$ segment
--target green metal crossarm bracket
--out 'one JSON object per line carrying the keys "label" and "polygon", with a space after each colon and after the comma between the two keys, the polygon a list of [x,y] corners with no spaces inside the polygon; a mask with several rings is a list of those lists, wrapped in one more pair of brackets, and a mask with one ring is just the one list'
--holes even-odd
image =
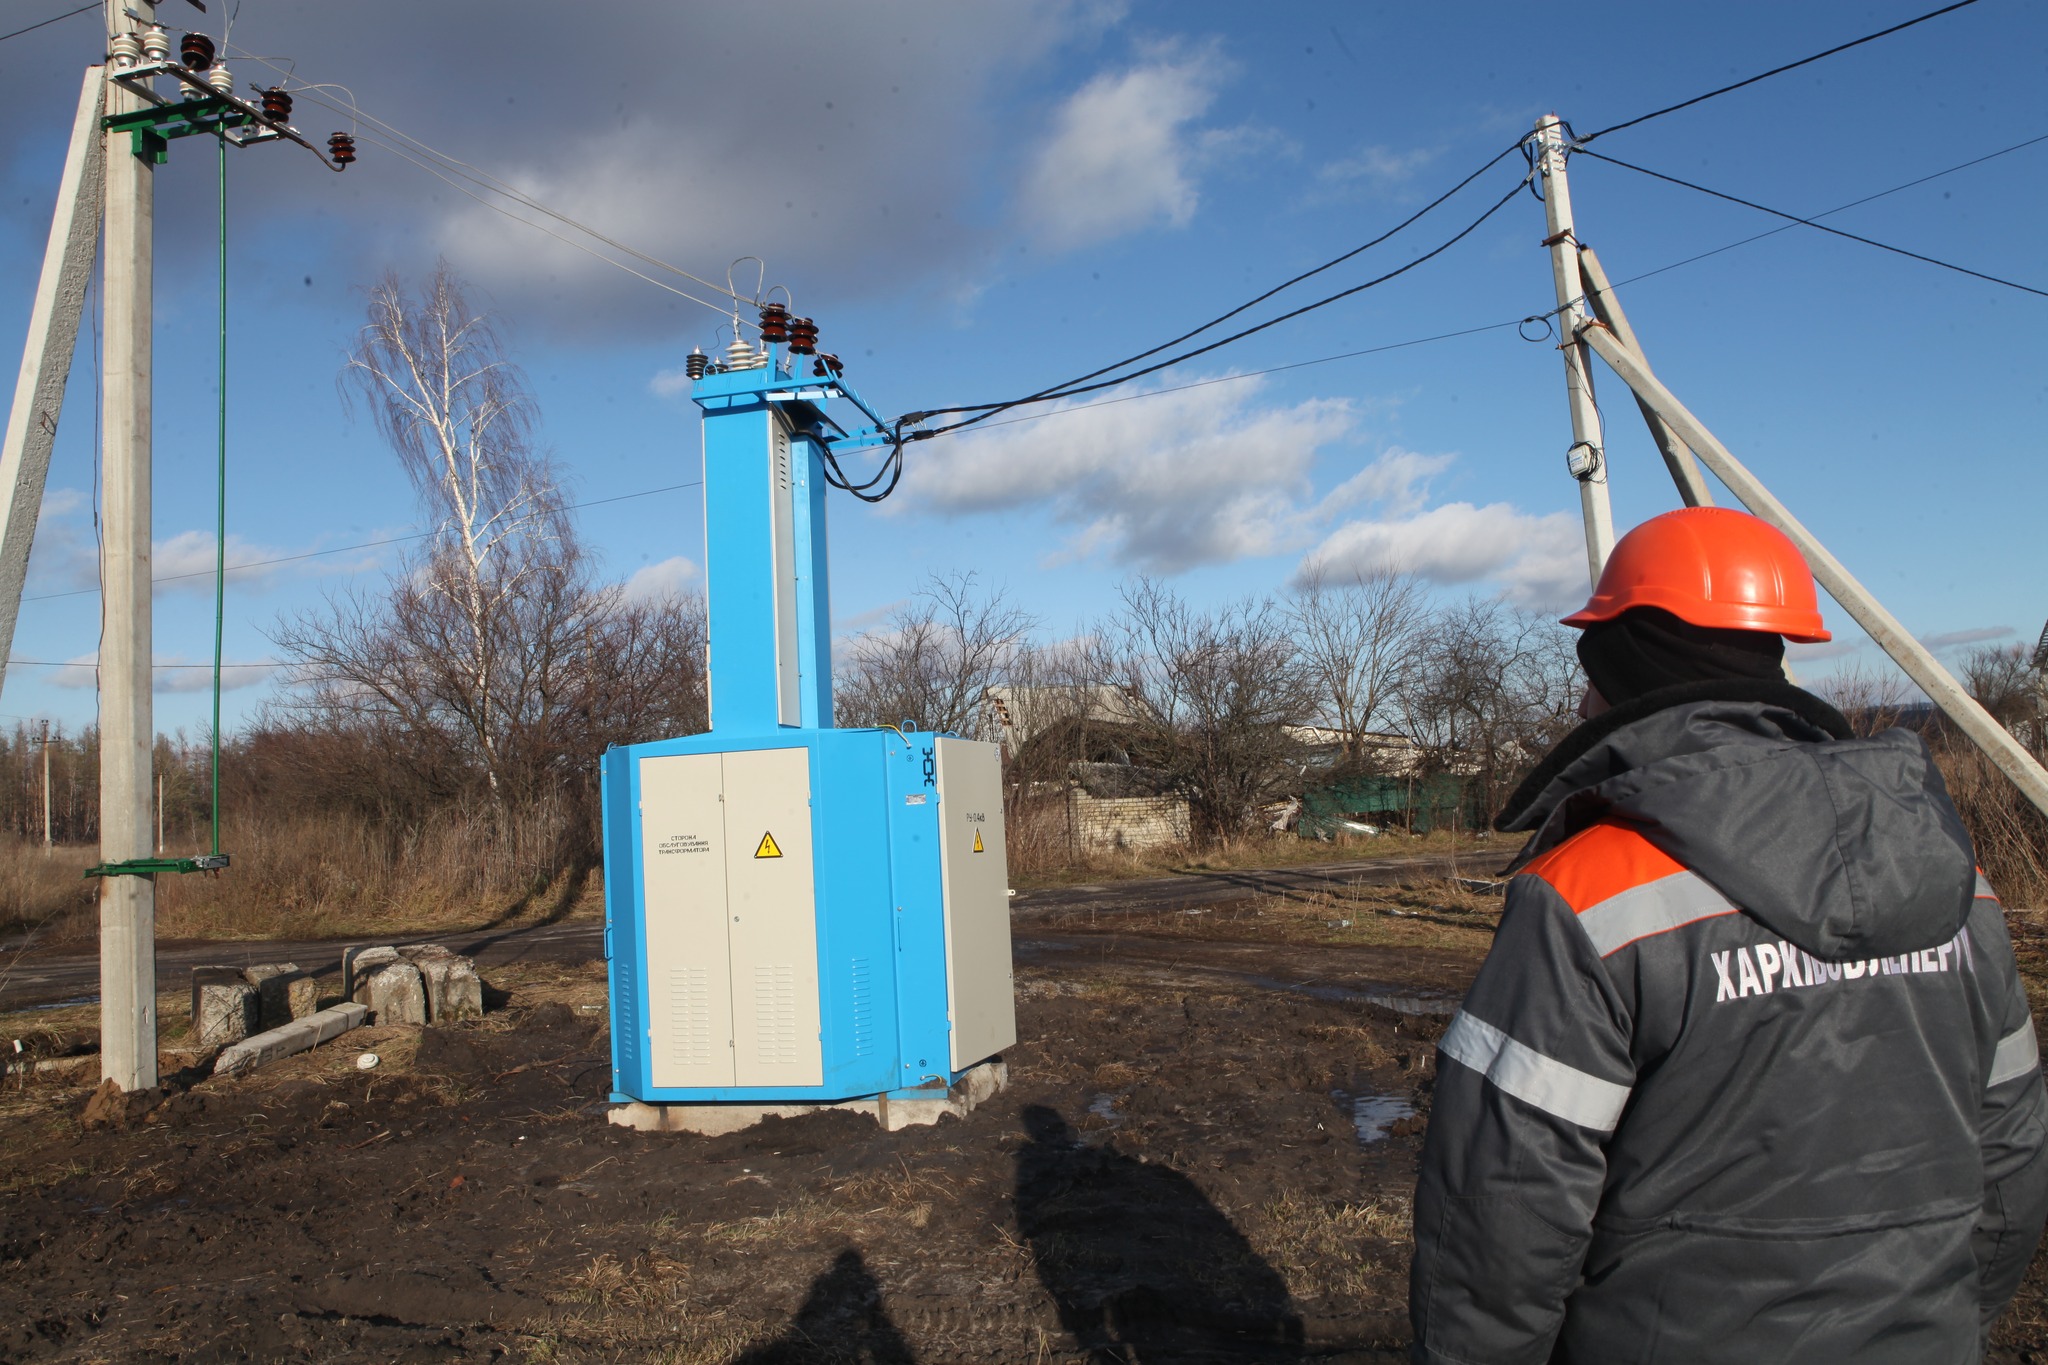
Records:
{"label": "green metal crossarm bracket", "polygon": [[229,866],[230,858],[228,854],[213,854],[182,858],[142,858],[99,864],[87,869],[83,875],[87,879],[112,876],[150,876],[169,873],[185,873],[223,870]]}
{"label": "green metal crossarm bracket", "polygon": [[202,134],[219,135],[227,129],[247,126],[261,121],[219,96],[205,96],[182,102],[104,116],[102,126],[111,133],[128,132],[133,136],[133,154],[161,163],[167,160],[167,140]]}

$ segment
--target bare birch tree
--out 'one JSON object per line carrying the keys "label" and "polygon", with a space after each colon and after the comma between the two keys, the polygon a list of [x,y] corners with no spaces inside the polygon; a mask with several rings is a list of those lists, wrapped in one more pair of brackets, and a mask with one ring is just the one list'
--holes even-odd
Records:
{"label": "bare birch tree", "polygon": [[1338,575],[1318,560],[1304,566],[1286,608],[1304,664],[1318,683],[1326,718],[1341,735],[1342,758],[1347,766],[1358,765],[1369,751],[1368,735],[1388,709],[1417,648],[1419,630],[1429,615],[1420,580],[1387,562]]}
{"label": "bare birch tree", "polygon": [[409,477],[431,524],[425,550],[413,570],[415,586],[394,604],[427,651],[411,662],[437,671],[435,692],[462,722],[480,751],[493,798],[502,799],[512,757],[505,751],[510,732],[527,724],[529,705],[548,706],[553,699],[547,684],[558,629],[575,635],[581,611],[582,565],[551,462],[531,442],[538,411],[492,320],[474,310],[444,262],[416,295],[390,274],[370,292],[369,317],[344,372],[344,392],[365,405]]}

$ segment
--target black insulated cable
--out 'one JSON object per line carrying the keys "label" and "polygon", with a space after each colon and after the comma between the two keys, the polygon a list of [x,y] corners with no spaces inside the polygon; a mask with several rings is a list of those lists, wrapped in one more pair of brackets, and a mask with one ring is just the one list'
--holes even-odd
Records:
{"label": "black insulated cable", "polygon": [[2042,297],[2048,297],[2048,291],[1978,271],[1947,261],[1829,226],[1815,221],[1602,154],[1581,148],[1577,154],[1593,158],[1662,181],[1837,236],[1981,280]]}
{"label": "black insulated cable", "polygon": [[1956,2],[1891,26],[1683,101],[1627,120],[1589,134],[1578,142],[1581,146],[1603,136],[1673,113],[1879,39],[1975,4],[1979,0],[1956,0]]}
{"label": "black insulated cable", "polygon": [[1287,289],[1346,262],[1383,243],[1427,215],[1521,147],[1525,139],[1518,139],[1422,208],[1378,236],[1342,254],[1273,286],[1263,293],[1183,333],[1149,349],[1011,402],[947,407],[919,412],[903,420],[924,420],[934,416],[987,411],[1026,402],[1049,399],[1080,391],[1074,387],[1151,357],[1236,317]]}
{"label": "black insulated cable", "polygon": [[1380,276],[1312,302],[1225,337],[1120,376],[1062,388],[1055,393],[1034,395],[984,407],[976,416],[955,423],[909,433],[904,440],[923,440],[976,425],[999,413],[1026,404],[1074,396],[1113,387],[1184,362],[1395,279],[1439,255],[1467,237],[1519,194],[1528,180],[1524,177],[1467,226],[1431,250]]}

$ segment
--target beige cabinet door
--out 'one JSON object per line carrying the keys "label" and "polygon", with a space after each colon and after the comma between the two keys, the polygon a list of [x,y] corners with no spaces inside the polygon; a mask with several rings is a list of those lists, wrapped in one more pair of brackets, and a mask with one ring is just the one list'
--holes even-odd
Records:
{"label": "beige cabinet door", "polygon": [[736,1086],[823,1084],[808,753],[807,748],[727,752],[724,762],[726,876]]}
{"label": "beige cabinet door", "polygon": [[991,1057],[1016,1042],[1016,1030],[1000,758],[995,744],[940,737],[936,742],[942,876],[952,1068],[957,1071]]}
{"label": "beige cabinet door", "polygon": [[723,808],[721,755],[653,756],[640,760],[640,808],[647,971],[650,1075],[654,1086],[730,1086],[735,1084],[726,865],[728,842]]}

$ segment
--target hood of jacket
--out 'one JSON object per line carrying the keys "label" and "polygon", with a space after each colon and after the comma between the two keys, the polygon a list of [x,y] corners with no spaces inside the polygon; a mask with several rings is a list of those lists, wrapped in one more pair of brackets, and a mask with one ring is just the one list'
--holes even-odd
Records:
{"label": "hood of jacket", "polygon": [[1510,801],[1496,825],[1504,831],[1535,830],[1510,870],[1599,820],[1623,821],[1776,933],[1826,962],[1895,955],[1936,946],[1958,933],[1976,895],[1973,847],[1923,741],[1904,729],[1857,740],[1834,708],[1787,683],[1720,683],[1671,688],[1641,697],[1582,726],[1560,743]]}

